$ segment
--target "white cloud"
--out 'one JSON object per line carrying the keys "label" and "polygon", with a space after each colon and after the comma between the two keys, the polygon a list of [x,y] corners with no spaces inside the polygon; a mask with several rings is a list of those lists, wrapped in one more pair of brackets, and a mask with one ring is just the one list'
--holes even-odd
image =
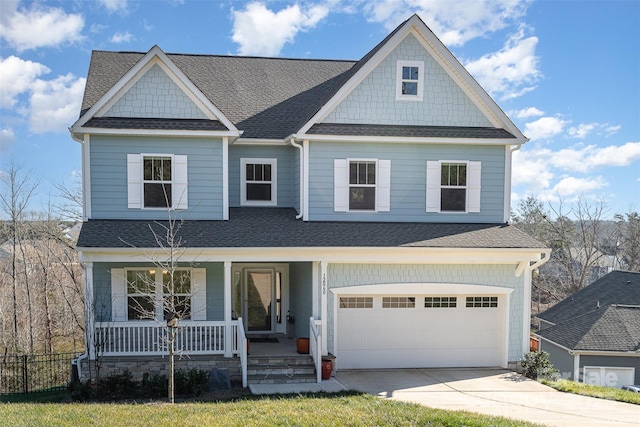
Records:
{"label": "white cloud", "polygon": [[307,31],[315,27],[329,12],[327,7],[320,5],[312,5],[303,11],[298,4],[289,6],[277,12],[270,11],[263,2],[253,2],[248,4],[244,10],[238,11],[233,11],[233,33],[232,40],[239,44],[238,53],[244,55],[275,56],[279,54],[285,43],[292,43],[299,32]]}
{"label": "white cloud", "polygon": [[8,152],[10,147],[15,140],[15,135],[12,129],[8,128],[2,128],[0,131],[0,153]]}
{"label": "white cloud", "polygon": [[511,23],[515,22],[525,14],[531,0],[459,0],[455,1],[447,0],[366,0],[363,7],[369,21],[381,23],[390,31],[396,27],[412,13],[418,13],[423,20],[447,46],[460,46],[472,39],[504,28]]}
{"label": "white cloud", "polygon": [[629,142],[620,146],[612,145],[605,147],[599,147],[595,145],[580,146],[580,145],[559,150],[549,161],[555,166],[570,171],[576,171],[586,173],[596,168],[603,167],[616,167],[627,166],[640,159],[640,142]]}
{"label": "white cloud", "polygon": [[128,43],[132,41],[133,40],[133,36],[131,33],[127,32],[117,32],[111,37],[110,41],[117,44],[124,43]]}
{"label": "white cloud", "polygon": [[525,118],[538,117],[544,115],[544,112],[534,107],[530,107],[528,108],[516,111],[511,114],[515,116],[515,117],[523,119]]}
{"label": "white cloud", "polygon": [[508,39],[503,48],[496,52],[491,53],[474,60],[466,61],[465,66],[468,70],[490,94],[506,99],[516,98],[535,89],[534,83],[543,75],[538,68],[538,58],[535,54],[538,38],[533,36],[525,37],[524,26],[519,31]]}
{"label": "white cloud", "polygon": [[557,135],[563,132],[564,128],[569,122],[557,117],[543,117],[535,121],[531,122],[525,124],[524,134],[532,140],[548,139]]}
{"label": "white cloud", "polygon": [[108,27],[107,25],[94,23],[90,26],[89,31],[93,34],[98,34],[107,29]]}
{"label": "white cloud", "polygon": [[591,123],[587,124],[581,124],[576,127],[570,127],[568,130],[569,137],[581,139],[584,138],[592,132],[599,125],[596,123]]}
{"label": "white cloud", "polygon": [[128,6],[128,0],[100,0],[99,2],[110,12],[127,12]]}
{"label": "white cloud", "polygon": [[31,98],[31,106],[30,129],[33,133],[56,132],[60,132],[65,131],[73,122],[80,110],[81,102],[86,80],[83,78],[75,78],[72,74],[68,74],[49,81],[38,80],[34,83]]}
{"label": "white cloud", "polygon": [[521,185],[525,185],[531,192],[538,193],[550,187],[554,175],[549,167],[548,161],[548,157],[552,153],[547,149],[528,150],[524,149],[514,152],[513,157],[512,183],[514,186]]}
{"label": "white cloud", "polygon": [[53,47],[82,40],[81,32],[84,25],[84,17],[79,14],[68,14],[61,8],[48,8],[36,3],[32,5],[30,9],[18,9],[17,3],[3,1],[0,19],[0,36],[12,47],[21,52],[25,50],[47,47]]}
{"label": "white cloud", "polygon": [[605,134],[605,137],[608,137],[613,135],[618,132],[621,128],[621,126],[619,125],[615,125],[611,126],[607,125],[604,130]]}
{"label": "white cloud", "polygon": [[587,194],[590,192],[601,189],[608,186],[610,184],[601,176],[582,178],[578,178],[569,176],[562,179],[552,188],[539,194],[540,198],[549,202],[558,202],[574,196],[579,196]]}
{"label": "white cloud", "polygon": [[43,74],[49,73],[50,69],[39,63],[22,59],[15,56],[9,56],[8,58],[0,59],[0,74],[2,77],[2,84],[0,84],[0,107],[8,109],[14,107],[17,102],[17,96],[30,90],[37,77]]}

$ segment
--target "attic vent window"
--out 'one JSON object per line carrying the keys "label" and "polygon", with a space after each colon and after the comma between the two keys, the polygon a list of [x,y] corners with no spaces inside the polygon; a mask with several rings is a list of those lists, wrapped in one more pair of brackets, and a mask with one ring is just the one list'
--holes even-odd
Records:
{"label": "attic vent window", "polygon": [[396,100],[408,100],[421,101],[423,97],[424,66],[424,62],[420,61],[398,61],[397,66]]}

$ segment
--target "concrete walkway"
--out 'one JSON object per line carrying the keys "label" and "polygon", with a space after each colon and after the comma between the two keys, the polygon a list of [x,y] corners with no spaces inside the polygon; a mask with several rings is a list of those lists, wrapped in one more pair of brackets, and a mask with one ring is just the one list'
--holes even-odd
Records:
{"label": "concrete walkway", "polygon": [[385,398],[417,403],[431,407],[449,410],[462,410],[505,417],[553,426],[578,426],[582,427],[621,426],[640,426],[640,406],[559,392],[538,382],[527,379],[510,371],[494,369],[396,369],[388,370],[338,371],[334,378],[347,389],[356,390]]}

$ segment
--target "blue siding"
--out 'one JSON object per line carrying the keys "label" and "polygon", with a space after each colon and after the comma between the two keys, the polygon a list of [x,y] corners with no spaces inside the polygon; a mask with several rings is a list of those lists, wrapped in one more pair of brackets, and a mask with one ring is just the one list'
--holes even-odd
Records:
{"label": "blue siding", "polygon": [[192,219],[208,220],[222,219],[222,141],[218,139],[193,138],[127,137],[93,136],[90,143],[92,219],[167,219],[167,211],[163,209],[129,209],[127,201],[127,154],[149,153],[154,154],[175,154],[188,156],[188,189],[189,209],[179,212],[178,217]]}
{"label": "blue siding", "polygon": [[239,146],[231,145],[229,148],[229,203],[230,207],[240,207],[240,193],[241,177],[240,164],[241,158],[277,158],[277,207],[298,207],[299,193],[299,175],[295,172],[299,170],[299,156],[298,149],[288,146],[257,146],[253,145],[247,146],[237,145]]}
{"label": "blue siding", "polygon": [[[413,35],[409,34],[328,116],[324,121],[328,123],[394,124],[405,125],[466,126],[492,126],[492,124],[457,84],[425,49]],[[401,60],[424,61],[423,101],[396,100],[397,64]]]}
{"label": "blue siding", "polygon": [[[500,146],[389,144],[333,142],[329,143],[310,143],[309,186],[309,220],[421,222],[455,222],[498,223],[503,221],[505,147]],[[333,161],[337,158],[374,158],[391,160],[391,211],[378,213],[334,212],[334,182]],[[480,213],[454,214],[426,213],[426,162],[437,160],[462,160],[482,162],[481,208]]]}
{"label": "blue siding", "polygon": [[549,353],[549,359],[552,364],[554,369],[558,370],[561,378],[575,381],[574,376],[574,357],[568,353],[565,349],[560,347],[553,343],[544,339],[540,339],[540,350]]}
{"label": "blue siding", "polygon": [[289,287],[290,299],[289,297],[290,313],[295,317],[294,332],[294,337],[309,337],[309,319],[312,314],[312,263],[289,263]]}
{"label": "blue siding", "polygon": [[[146,263],[94,263],[93,270],[94,296],[94,310],[96,322],[107,322],[111,321],[111,269],[116,268],[141,268],[145,267],[154,268],[153,263],[150,262]],[[206,294],[206,311],[207,313],[206,320],[213,321],[224,321],[224,263],[198,263],[197,268],[204,268],[207,270],[206,277],[206,285],[207,289]]]}

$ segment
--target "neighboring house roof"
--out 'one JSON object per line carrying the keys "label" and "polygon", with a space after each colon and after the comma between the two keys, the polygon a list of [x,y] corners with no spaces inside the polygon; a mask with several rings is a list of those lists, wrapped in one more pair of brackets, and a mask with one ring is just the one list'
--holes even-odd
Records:
{"label": "neighboring house roof", "polygon": [[614,304],[640,305],[640,273],[636,272],[614,271],[604,276],[542,313],[535,317],[554,324],[558,324],[590,312],[598,307],[605,307]]}
{"label": "neighboring house roof", "polygon": [[[228,221],[208,221],[190,220],[182,222],[179,234],[183,241],[182,247],[209,248],[242,247],[391,247],[457,248],[545,248],[544,245],[512,226],[500,224],[400,223],[306,222],[295,219],[296,213],[292,208],[250,208],[230,208],[230,217]],[[77,244],[77,248],[149,248],[158,247],[149,226],[161,232],[160,227],[152,220],[90,220],[84,223]]]}
{"label": "neighboring house roof", "polygon": [[560,345],[568,349],[578,351],[607,351],[632,352],[640,350],[640,305],[613,305],[603,306],[590,312],[537,332],[540,337]]}

